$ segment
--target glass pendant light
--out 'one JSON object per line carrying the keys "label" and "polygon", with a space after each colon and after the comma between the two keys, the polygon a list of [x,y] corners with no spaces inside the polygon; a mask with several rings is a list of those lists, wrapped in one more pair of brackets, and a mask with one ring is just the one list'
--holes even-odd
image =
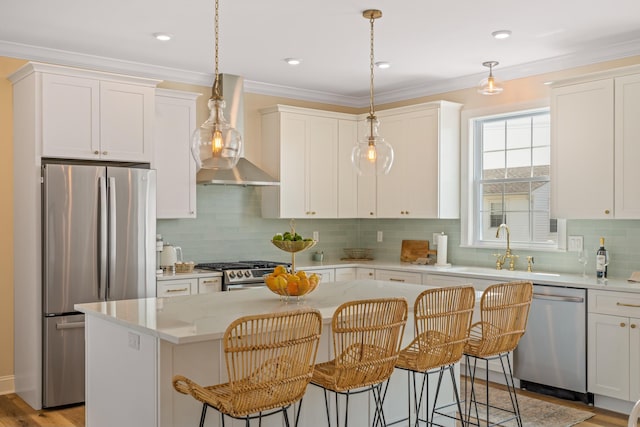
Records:
{"label": "glass pendant light", "polygon": [[363,17],[370,20],[370,110],[367,119],[367,126],[365,138],[358,140],[352,151],[351,161],[359,175],[377,175],[388,174],[391,168],[394,157],[393,147],[378,135],[378,131],[379,121],[375,115],[374,106],[374,21],[382,16],[382,12],[379,10],[372,9],[363,11]]}
{"label": "glass pendant light", "polygon": [[488,62],[483,62],[482,66],[488,67],[490,71],[488,78],[482,80],[479,85],[478,92],[484,95],[494,95],[499,94],[504,90],[499,83],[495,78],[492,73],[492,68],[500,64],[496,61],[486,61]]}
{"label": "glass pendant light", "polygon": [[225,102],[221,94],[220,85],[220,75],[218,69],[219,9],[219,1],[215,0],[215,78],[212,90],[212,96],[207,103],[210,113],[209,117],[194,133],[192,137],[191,150],[192,154],[195,159],[198,169],[213,169],[217,170],[228,169],[235,167],[240,157],[242,146],[242,138],[240,134],[224,117]]}

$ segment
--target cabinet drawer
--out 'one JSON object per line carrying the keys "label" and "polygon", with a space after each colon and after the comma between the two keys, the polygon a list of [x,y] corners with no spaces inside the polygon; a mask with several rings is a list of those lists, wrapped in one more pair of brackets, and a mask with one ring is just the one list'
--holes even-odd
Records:
{"label": "cabinet drawer", "polygon": [[608,291],[588,290],[588,311],[595,313],[609,314],[621,316],[640,317],[640,294],[635,293]]}
{"label": "cabinet drawer", "polygon": [[467,278],[451,276],[441,275],[427,274],[423,283],[425,285],[445,287],[456,286],[466,284],[471,284],[472,280]]}
{"label": "cabinet drawer", "polygon": [[346,267],[344,268],[336,268],[335,271],[335,281],[355,280],[357,276],[356,275],[356,268],[354,267]]}
{"label": "cabinet drawer", "polygon": [[217,292],[221,292],[222,281],[222,277],[209,277],[205,278],[198,278],[198,294]]}
{"label": "cabinet drawer", "polygon": [[159,281],[157,284],[157,297],[169,297],[187,295],[191,295],[198,285],[198,279],[190,279]]}
{"label": "cabinet drawer", "polygon": [[375,279],[380,280],[396,282],[410,283],[415,284],[421,284],[422,278],[420,273],[404,272],[401,271],[385,270],[376,269],[375,274]]}

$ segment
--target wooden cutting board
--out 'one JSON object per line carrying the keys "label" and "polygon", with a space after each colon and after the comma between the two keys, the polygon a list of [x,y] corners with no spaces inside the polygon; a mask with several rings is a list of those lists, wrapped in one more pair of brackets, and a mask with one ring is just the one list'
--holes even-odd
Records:
{"label": "wooden cutting board", "polygon": [[420,258],[427,258],[429,254],[436,254],[436,251],[429,251],[429,240],[403,240],[401,250],[401,256],[400,258],[401,262],[413,262]]}

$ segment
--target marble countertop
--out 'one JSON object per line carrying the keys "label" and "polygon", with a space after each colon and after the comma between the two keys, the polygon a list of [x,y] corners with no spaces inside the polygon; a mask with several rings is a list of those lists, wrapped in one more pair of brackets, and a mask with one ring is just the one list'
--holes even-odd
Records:
{"label": "marble countertop", "polygon": [[397,261],[384,261],[380,260],[351,262],[338,260],[334,261],[315,262],[309,261],[300,261],[296,263],[296,268],[308,270],[327,268],[360,267],[365,268],[386,269],[427,274],[447,275],[500,281],[523,280],[529,280],[537,284],[579,288],[634,292],[640,293],[640,283],[629,282],[624,278],[598,279],[593,274],[586,278],[579,274],[571,274],[547,272],[535,272],[500,270],[492,268],[465,266],[438,267],[431,265],[419,265]]}
{"label": "marble countertop", "polygon": [[234,292],[222,292],[165,298],[153,298],[76,304],[75,309],[89,316],[95,316],[125,327],[177,344],[211,340],[221,338],[227,326],[236,318],[247,315],[284,311],[310,307],[320,310],[325,323],[329,322],[338,306],[344,302],[366,298],[405,297],[409,304],[410,312],[417,296],[429,286],[370,280],[345,281],[344,282],[322,283],[317,289],[300,300],[285,302],[266,288],[259,288]]}
{"label": "marble countertop", "polygon": [[182,279],[201,278],[210,277],[221,277],[222,273],[218,271],[202,270],[195,269],[192,273],[177,273],[173,274],[169,273],[164,273],[161,275],[155,277],[159,281],[171,280]]}

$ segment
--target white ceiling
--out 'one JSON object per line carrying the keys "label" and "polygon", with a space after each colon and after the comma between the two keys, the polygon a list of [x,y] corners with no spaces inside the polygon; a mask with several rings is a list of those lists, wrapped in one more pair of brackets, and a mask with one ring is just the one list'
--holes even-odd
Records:
{"label": "white ceiling", "polygon": [[[361,14],[367,8],[380,8],[384,16],[375,23],[375,59],[391,62],[392,68],[375,71],[376,103],[420,96],[473,86],[487,73],[481,62],[492,60],[500,61],[493,74],[504,80],[640,54],[640,0],[378,0],[374,2],[363,0],[220,0],[220,72],[245,76],[248,91],[274,94],[354,106],[367,106],[369,89],[369,23]],[[0,55],[72,65],[84,66],[209,86],[212,81],[214,57],[213,18],[214,0],[0,0]],[[502,29],[512,30],[513,36],[505,40],[495,40],[490,33]],[[161,42],[152,37],[153,32],[172,32],[174,40]],[[287,57],[297,57],[303,60],[301,65],[292,68],[282,60]]]}

